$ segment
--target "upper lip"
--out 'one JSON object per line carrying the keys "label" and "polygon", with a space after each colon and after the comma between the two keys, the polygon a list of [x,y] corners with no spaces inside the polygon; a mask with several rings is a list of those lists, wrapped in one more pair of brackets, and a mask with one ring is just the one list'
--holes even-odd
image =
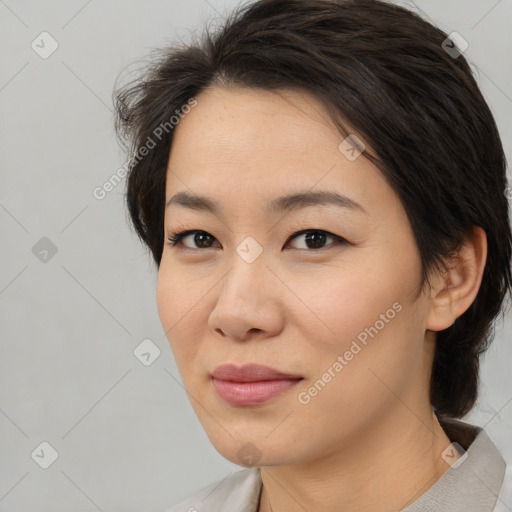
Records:
{"label": "upper lip", "polygon": [[252,382],[270,380],[291,379],[295,380],[303,378],[300,376],[281,372],[270,367],[256,364],[248,364],[241,367],[238,367],[232,364],[219,365],[212,373],[212,377],[216,379],[240,382]]}

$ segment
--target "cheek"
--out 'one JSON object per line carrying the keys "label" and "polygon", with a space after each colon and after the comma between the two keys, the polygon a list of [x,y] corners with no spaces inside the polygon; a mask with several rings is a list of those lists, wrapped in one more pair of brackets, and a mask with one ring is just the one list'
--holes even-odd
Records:
{"label": "cheek", "polygon": [[338,317],[336,327],[338,338],[330,344],[317,344],[314,348],[315,354],[305,354],[312,363],[312,367],[300,398],[302,404],[307,403],[303,413],[329,423],[333,417],[340,421],[335,427],[326,425],[326,430],[333,428],[336,436],[344,430],[349,431],[366,422],[377,418],[400,400],[408,402],[407,397],[414,383],[422,374],[421,340],[414,338],[415,327],[411,323],[411,307],[398,301],[389,301],[385,299],[382,303],[383,321],[379,316],[379,309],[364,310],[354,305]]}
{"label": "cheek", "polygon": [[[357,381],[375,380],[368,369],[374,367],[382,371],[386,361],[386,376],[413,364],[420,346],[421,316],[417,314],[412,291],[417,279],[415,267],[397,262],[393,264],[384,258],[372,265],[364,265],[339,272],[329,269],[329,273],[337,275],[336,279],[323,280],[321,287],[308,284],[295,288],[298,296],[307,297],[308,310],[296,318],[301,318],[300,328],[308,345],[304,347],[304,355],[312,364],[310,376],[318,378],[330,370],[338,375],[344,374],[347,379]],[[333,366],[338,360],[338,355],[342,357],[343,371],[338,364],[334,370]]]}
{"label": "cheek", "polygon": [[176,283],[172,281],[169,274],[162,263],[158,271],[157,286],[157,307],[159,316],[162,326],[169,338],[169,331],[174,323],[174,319],[177,315],[176,309],[178,302],[176,299],[177,295],[177,290],[174,288]]}
{"label": "cheek", "polygon": [[190,364],[197,349],[200,338],[199,332],[195,331],[201,326],[198,317],[201,295],[201,289],[196,294],[181,280],[176,272],[169,271],[165,265],[161,264],[158,274],[157,285],[157,307],[160,320],[180,371],[184,364]]}
{"label": "cheek", "polygon": [[[301,319],[301,330],[308,334],[305,338],[320,348],[324,347],[327,352],[333,350],[337,352],[348,350],[351,341],[361,334],[360,338],[363,342],[366,330],[378,322],[378,327],[388,326],[388,322],[392,322],[397,313],[398,305],[394,310],[392,305],[398,302],[402,303],[405,294],[398,286],[380,282],[369,272],[354,269],[350,271],[336,272],[329,270],[329,274],[337,277],[317,280],[316,284],[323,286],[311,286],[311,282],[305,283],[301,288],[300,283],[294,282],[294,288],[298,297],[303,297],[307,308],[301,307],[302,312],[296,316]],[[384,315],[384,320],[380,320],[380,315]]]}

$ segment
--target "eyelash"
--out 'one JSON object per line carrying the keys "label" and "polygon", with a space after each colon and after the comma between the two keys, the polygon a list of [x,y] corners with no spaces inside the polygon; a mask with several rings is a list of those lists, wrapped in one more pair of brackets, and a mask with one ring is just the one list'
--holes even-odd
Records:
{"label": "eyelash", "polygon": [[[349,242],[345,239],[339,236],[324,230],[314,229],[305,229],[295,233],[288,238],[287,243],[301,235],[308,233],[323,233],[335,239],[335,243],[330,244],[324,247],[316,249],[296,249],[298,250],[310,252],[315,251],[321,251],[337,244],[348,244]],[[202,230],[186,230],[169,234],[168,241],[169,246],[173,247],[177,246],[182,239],[189,234],[202,233],[211,236],[210,234]],[[197,249],[184,246],[185,249],[198,250],[202,250],[198,247]]]}

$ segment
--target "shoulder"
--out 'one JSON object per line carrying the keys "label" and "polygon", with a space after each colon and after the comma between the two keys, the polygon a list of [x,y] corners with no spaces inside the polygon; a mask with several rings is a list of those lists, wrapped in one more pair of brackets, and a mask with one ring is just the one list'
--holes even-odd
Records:
{"label": "shoulder", "polygon": [[237,472],[217,481],[193,495],[189,497],[164,512],[224,512],[227,510],[235,510],[238,512],[257,512],[259,505],[259,501],[262,483],[259,468],[249,468]]}
{"label": "shoulder", "polygon": [[507,464],[506,470],[502,485],[500,489],[496,506],[493,512],[509,512],[512,508],[512,464]]}

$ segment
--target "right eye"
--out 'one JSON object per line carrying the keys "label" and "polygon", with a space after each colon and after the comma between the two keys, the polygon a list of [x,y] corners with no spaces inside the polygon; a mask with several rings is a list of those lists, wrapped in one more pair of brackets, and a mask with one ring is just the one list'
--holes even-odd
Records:
{"label": "right eye", "polygon": [[210,245],[203,246],[208,243],[208,239],[215,239],[210,234],[204,231],[198,230],[187,230],[181,232],[169,234],[168,239],[169,245],[173,247],[182,244],[183,246],[182,240],[186,238],[191,235],[195,235],[192,239],[194,244],[195,243],[203,247],[191,247],[184,245],[185,248],[192,249],[199,249],[210,248]]}

